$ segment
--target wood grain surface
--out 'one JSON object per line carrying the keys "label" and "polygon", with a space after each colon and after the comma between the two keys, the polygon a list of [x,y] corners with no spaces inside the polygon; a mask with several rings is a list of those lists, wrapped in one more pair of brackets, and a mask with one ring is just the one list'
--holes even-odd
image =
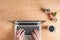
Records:
{"label": "wood grain surface", "polygon": [[[46,22],[42,24],[42,40],[60,40],[60,0],[0,0],[0,40],[14,40],[14,24],[7,21],[20,20],[45,20]],[[57,12],[57,16],[56,17],[58,20],[56,23],[52,22],[48,19],[47,15],[40,10],[42,8],[48,8],[52,11],[50,12],[55,12],[56,11]],[[48,26],[50,25],[54,25],[56,27],[56,31],[54,32],[50,32],[47,30],[43,29],[43,27]]]}

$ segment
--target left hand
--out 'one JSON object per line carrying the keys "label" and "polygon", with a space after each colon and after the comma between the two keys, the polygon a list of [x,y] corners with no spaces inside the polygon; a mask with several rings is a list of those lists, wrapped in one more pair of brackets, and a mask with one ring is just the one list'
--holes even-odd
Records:
{"label": "left hand", "polygon": [[24,38],[25,33],[24,29],[22,29],[20,28],[17,32],[17,39],[15,40],[23,40]]}

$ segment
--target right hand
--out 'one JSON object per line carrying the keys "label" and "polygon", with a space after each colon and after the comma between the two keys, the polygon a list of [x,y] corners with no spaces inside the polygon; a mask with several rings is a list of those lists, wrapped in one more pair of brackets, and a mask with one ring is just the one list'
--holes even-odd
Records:
{"label": "right hand", "polygon": [[40,34],[38,30],[33,30],[35,31],[31,33],[34,35],[29,38],[32,40],[40,40]]}

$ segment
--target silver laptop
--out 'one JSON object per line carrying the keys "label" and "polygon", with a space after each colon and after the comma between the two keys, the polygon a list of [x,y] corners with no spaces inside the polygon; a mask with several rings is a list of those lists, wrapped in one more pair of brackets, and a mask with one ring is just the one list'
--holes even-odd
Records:
{"label": "silver laptop", "polygon": [[[21,28],[23,28],[25,31],[25,36],[24,40],[30,40],[29,36],[32,36],[32,32],[34,32],[34,29],[37,29],[40,33],[41,36],[41,21],[36,20],[32,21],[33,20],[29,20],[27,21],[15,21],[15,25],[14,34],[14,38],[16,35],[16,31],[20,29]],[[14,40],[16,40],[15,37]],[[41,37],[40,38],[41,40]]]}

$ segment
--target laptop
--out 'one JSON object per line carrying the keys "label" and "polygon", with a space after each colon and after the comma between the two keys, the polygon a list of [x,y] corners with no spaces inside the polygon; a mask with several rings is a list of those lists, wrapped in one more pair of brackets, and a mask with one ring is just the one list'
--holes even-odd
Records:
{"label": "laptop", "polygon": [[[23,21],[19,20],[21,21],[17,21],[13,22],[15,23],[14,34],[14,38],[16,35],[17,30],[19,30],[21,28],[25,30],[25,35],[24,40],[30,40],[30,38],[28,37],[32,36],[32,32],[34,32],[34,29],[38,30],[40,33],[41,36],[41,21],[35,20],[26,20],[28,21],[24,20]],[[13,39],[16,40],[16,38]],[[41,37],[40,38],[41,40]]]}

